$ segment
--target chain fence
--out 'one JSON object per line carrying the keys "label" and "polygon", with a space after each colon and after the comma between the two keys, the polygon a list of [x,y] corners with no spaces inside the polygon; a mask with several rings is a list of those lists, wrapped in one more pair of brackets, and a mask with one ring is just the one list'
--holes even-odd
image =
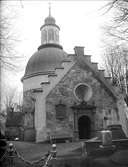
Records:
{"label": "chain fence", "polygon": [[55,166],[53,165],[54,161],[52,160],[56,160],[56,146],[57,145],[53,144],[52,143],[51,150],[49,151],[39,159],[34,161],[31,161],[27,160],[22,156],[21,155],[16,149],[14,145],[12,143],[8,143],[10,144],[8,145],[6,150],[4,154],[0,160],[0,166],[3,167],[31,167],[29,166],[34,167],[42,167]]}

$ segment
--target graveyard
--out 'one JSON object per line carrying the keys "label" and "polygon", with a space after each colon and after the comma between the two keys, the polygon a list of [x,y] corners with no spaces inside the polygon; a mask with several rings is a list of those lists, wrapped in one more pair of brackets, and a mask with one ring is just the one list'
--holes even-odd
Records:
{"label": "graveyard", "polygon": [[[128,58],[126,26],[125,24],[118,25],[122,22],[122,17],[126,14],[128,16],[128,2],[123,0],[119,4],[119,0],[107,4],[103,3],[104,7],[100,1],[91,3],[88,1],[73,4],[73,2],[60,4],[56,1],[52,11],[51,3],[47,4],[49,9],[45,12],[47,2],[32,1],[28,2],[20,0],[19,2],[14,1],[5,3],[3,2],[3,16],[9,18],[9,14],[4,11],[6,8],[11,10],[15,9],[17,13],[16,22],[12,27],[18,31],[21,36],[23,35],[24,40],[13,48],[12,42],[15,38],[11,40],[5,36],[7,29],[3,25],[3,41],[5,40],[2,50],[3,50],[2,57],[0,57],[0,63],[1,67],[11,66],[9,69],[3,68],[1,73],[3,78],[0,91],[1,95],[0,104],[2,105],[0,115],[0,166],[3,167],[128,167]],[[109,21],[104,29],[102,34],[100,31],[107,17],[100,17],[99,13],[98,3],[103,10],[110,6],[105,13],[109,12],[110,9],[123,12],[123,16],[119,13],[118,19],[114,12],[112,13],[113,23],[117,24],[118,34],[113,26],[109,27]],[[21,69],[16,68],[14,74],[12,68],[15,67],[18,54],[24,59],[19,61],[18,65]],[[61,33],[64,43],[60,40],[60,33],[61,28],[65,30]],[[22,85],[18,91],[14,90],[14,85],[19,86]],[[99,46],[103,40],[106,48]],[[12,52],[16,49],[19,50],[17,55]],[[127,23],[127,16],[122,23]],[[78,5],[80,9],[76,16]],[[69,49],[70,43],[73,49]],[[7,18],[7,28],[9,23]],[[100,55],[102,59],[97,58]],[[60,28],[59,24],[63,26]],[[102,40],[100,39],[103,34]],[[40,29],[40,32],[36,32]]]}

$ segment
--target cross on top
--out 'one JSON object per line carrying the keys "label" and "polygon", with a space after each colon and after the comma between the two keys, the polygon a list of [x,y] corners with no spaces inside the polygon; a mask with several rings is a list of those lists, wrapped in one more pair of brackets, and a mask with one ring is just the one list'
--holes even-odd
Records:
{"label": "cross on top", "polygon": [[51,3],[49,1],[49,16],[51,16]]}

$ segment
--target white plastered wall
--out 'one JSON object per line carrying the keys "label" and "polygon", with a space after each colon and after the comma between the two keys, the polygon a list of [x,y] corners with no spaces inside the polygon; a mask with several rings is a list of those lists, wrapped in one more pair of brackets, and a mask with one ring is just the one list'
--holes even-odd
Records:
{"label": "white plastered wall", "polygon": [[46,140],[46,129],[45,131],[46,127],[46,119],[45,104],[45,98],[42,92],[38,93],[35,93],[35,97],[36,101],[35,106],[35,121],[36,137],[36,142],[40,142]]}
{"label": "white plastered wall", "polygon": [[[34,98],[36,99],[35,104],[35,122],[36,138],[36,142],[40,142],[45,140],[46,138],[46,130],[45,132],[46,126],[46,120],[45,103],[45,98],[43,94],[43,92],[37,92],[35,93],[34,94]],[[23,81],[23,90],[24,92],[27,91],[35,89],[41,88],[41,82],[48,82],[48,75],[38,75],[40,76],[35,76],[31,78],[28,78]]]}
{"label": "white plastered wall", "polygon": [[35,77],[28,78],[23,81],[23,90],[24,92],[31,89],[36,89],[41,87],[40,83],[41,85],[41,82],[48,82],[48,75],[39,75],[37,76],[33,76]]}

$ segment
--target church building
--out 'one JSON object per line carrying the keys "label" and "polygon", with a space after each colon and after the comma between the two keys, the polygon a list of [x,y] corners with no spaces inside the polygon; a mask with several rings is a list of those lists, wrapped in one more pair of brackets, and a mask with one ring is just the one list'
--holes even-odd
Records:
{"label": "church building", "polygon": [[74,54],[69,54],[64,51],[63,48],[59,42],[59,33],[60,29],[55,20],[51,15],[51,11],[49,9],[49,15],[45,19],[44,24],[40,27],[41,35],[41,44],[38,49],[30,58],[26,66],[25,73],[22,78],[23,88],[23,101],[24,123],[24,140],[28,141],[32,141],[41,142],[49,140],[49,138],[60,139],[68,138],[72,140],[87,139],[94,137],[97,133],[108,125],[114,124],[118,124],[120,120],[119,113],[117,105],[117,97],[113,88],[111,85],[110,78],[104,76],[104,70],[98,70],[98,64],[91,62],[91,56],[84,53],[84,47],[80,46],[74,47]]}

